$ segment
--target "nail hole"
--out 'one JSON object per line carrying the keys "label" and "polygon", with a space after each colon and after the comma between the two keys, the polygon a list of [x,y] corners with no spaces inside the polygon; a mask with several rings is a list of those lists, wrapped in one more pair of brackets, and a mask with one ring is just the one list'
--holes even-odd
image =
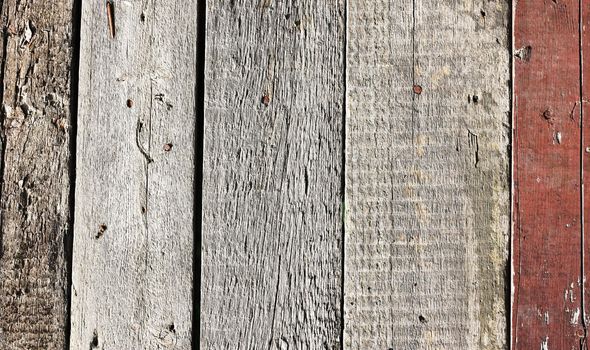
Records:
{"label": "nail hole", "polygon": [[99,227],[99,229],[95,237],[97,239],[101,238],[104,234],[104,233],[107,229],[107,226],[105,224],[101,224]]}
{"label": "nail hole", "polygon": [[168,152],[172,150],[173,146],[171,143],[166,143],[168,144],[165,144],[163,148],[164,150],[164,151]]}
{"label": "nail hole", "polygon": [[553,115],[553,113],[551,109],[546,109],[543,113],[543,117],[547,120],[548,120],[552,119]]}
{"label": "nail hole", "polygon": [[286,14],[285,17],[286,20],[288,20],[292,17],[291,16],[290,14]]}
{"label": "nail hole", "polygon": [[144,214],[146,213],[146,209],[143,205],[141,208],[141,213]]}
{"label": "nail hole", "polygon": [[301,21],[299,20],[295,20],[294,22],[295,26],[299,27],[301,25]]}
{"label": "nail hole", "polygon": [[480,13],[481,15],[481,16],[485,18],[486,16],[486,12],[483,10],[482,9]]}
{"label": "nail hole", "polygon": [[133,100],[129,99],[128,99],[126,103],[126,104],[128,108],[132,108],[133,106]]}
{"label": "nail hole", "polygon": [[94,330],[93,336],[92,340],[90,344],[90,349],[94,349],[98,348],[99,345],[98,334],[96,330]]}
{"label": "nail hole", "polygon": [[173,333],[175,333],[175,326],[173,322],[172,325],[171,323],[168,327],[168,330]]}
{"label": "nail hole", "polygon": [[515,57],[520,60],[527,62],[530,61],[532,53],[532,46],[528,45],[527,45],[515,51]]}
{"label": "nail hole", "polygon": [[418,317],[420,322],[424,324],[428,322],[427,321],[426,319],[423,315],[419,315],[419,317]]}
{"label": "nail hole", "polygon": [[140,16],[140,20],[141,22],[145,22],[145,14],[142,12]]}

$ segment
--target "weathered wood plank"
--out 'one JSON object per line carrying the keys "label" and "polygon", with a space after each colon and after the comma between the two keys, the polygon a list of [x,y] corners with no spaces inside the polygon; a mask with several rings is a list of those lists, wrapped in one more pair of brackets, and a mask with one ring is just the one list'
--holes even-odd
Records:
{"label": "weathered wood plank", "polygon": [[507,344],[506,276],[509,229],[509,121],[510,109],[509,18],[510,8],[507,1],[383,1],[350,0],[348,16],[346,159],[345,328],[345,349],[502,349]]}
{"label": "weathered wood plank", "polygon": [[581,164],[579,28],[580,2],[568,0],[548,2],[539,1],[519,1],[515,8],[515,87],[514,218],[514,270],[513,341],[515,349],[580,349],[580,337],[583,333],[581,318],[581,221]]}
{"label": "weathered wood plank", "polygon": [[590,270],[590,172],[590,65],[590,44],[588,30],[590,27],[590,6],[586,3],[580,10],[581,17],[580,22],[582,30],[580,32],[580,40],[581,48],[579,53],[581,61],[581,98],[582,142],[580,149],[582,156],[582,163],[583,175],[582,179],[583,197],[583,203],[582,201],[584,226],[582,230],[583,237],[582,248],[583,269],[581,273],[582,291],[584,294],[584,300],[581,304],[581,311],[579,315],[581,324],[584,332],[583,340],[588,346],[588,325],[590,325],[590,316],[588,306],[590,295],[590,289],[588,277]]}
{"label": "weathered wood plank", "polygon": [[162,348],[189,349],[191,345],[193,231],[195,102],[197,31],[197,0],[149,1],[114,1],[115,36],[110,35],[105,2],[84,2],[82,12],[79,113],[77,147],[77,168],[72,311],[72,349],[151,349]]}
{"label": "weathered wood plank", "polygon": [[341,263],[342,251],[341,182],[343,171],[342,136],[344,88],[344,4],[342,0],[293,2],[257,1],[207,1],[207,32],[203,204],[201,349],[339,349],[341,324]]}
{"label": "weathered wood plank", "polygon": [[1,197],[0,250],[0,349],[12,350],[21,349],[64,349],[66,343],[67,301],[67,269],[65,244],[70,227],[70,169],[71,93],[73,0],[47,1],[2,1],[2,38],[0,67],[2,110],[0,169],[2,178]]}

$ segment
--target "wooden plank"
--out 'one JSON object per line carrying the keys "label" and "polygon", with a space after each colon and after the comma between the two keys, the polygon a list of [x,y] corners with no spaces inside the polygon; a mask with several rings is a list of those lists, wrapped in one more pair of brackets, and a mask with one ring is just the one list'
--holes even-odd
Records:
{"label": "wooden plank", "polygon": [[345,349],[500,349],[507,345],[507,287],[504,274],[507,267],[509,227],[509,118],[510,112],[509,7],[506,1],[372,1],[350,0],[348,18],[346,157],[345,328]]}
{"label": "wooden plank", "polygon": [[583,268],[581,274],[582,278],[584,298],[581,303],[580,322],[584,331],[582,341],[588,344],[588,332],[587,328],[590,323],[590,317],[587,305],[590,297],[590,288],[588,285],[588,273],[590,270],[590,237],[588,232],[590,227],[590,118],[590,107],[588,103],[590,102],[590,54],[590,46],[588,30],[590,27],[590,7],[586,4],[580,8],[580,29],[580,46],[579,57],[581,64],[581,114],[580,118],[582,121],[582,142],[580,151],[582,155],[582,176],[583,202],[582,202],[584,226],[582,230],[583,237],[582,246],[582,250]]}
{"label": "wooden plank", "polygon": [[207,33],[203,199],[201,319],[201,349],[306,349],[311,348],[340,349],[342,236],[341,201],[343,167],[344,31],[344,2],[340,0],[291,2],[259,1],[211,1],[207,2]]}
{"label": "wooden plank", "polygon": [[73,349],[122,349],[191,348],[192,287],[195,126],[195,100],[197,33],[197,0],[167,0],[163,1],[113,1],[114,37],[110,33],[105,2],[84,2],[82,11],[79,113],[77,147],[77,166],[71,345]]}
{"label": "wooden plank", "polygon": [[23,349],[64,349],[66,345],[67,299],[67,256],[66,249],[70,227],[70,155],[72,72],[75,68],[72,59],[72,32],[73,0],[53,2],[6,0],[2,2],[2,44],[0,48],[0,69],[2,109],[0,168],[1,175],[0,274],[0,348],[8,350]]}
{"label": "wooden plank", "polygon": [[581,349],[580,338],[584,333],[582,324],[581,265],[581,178],[580,81],[579,14],[581,2],[571,0],[545,1],[518,1],[515,10],[515,86],[514,113],[515,117],[514,188],[514,256],[513,349]]}

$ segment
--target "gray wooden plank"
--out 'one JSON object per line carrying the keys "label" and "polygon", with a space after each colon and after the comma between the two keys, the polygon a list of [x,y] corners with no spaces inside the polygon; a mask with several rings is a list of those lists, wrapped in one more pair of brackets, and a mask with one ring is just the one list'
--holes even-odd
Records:
{"label": "gray wooden plank", "polygon": [[114,1],[115,36],[111,38],[105,2],[84,2],[82,12],[79,113],[77,147],[77,162],[71,344],[73,349],[93,348],[108,349],[156,349],[164,348],[187,349],[191,348],[192,285],[195,125],[195,100],[197,33],[197,0],[143,1]]}
{"label": "gray wooden plank", "polygon": [[510,127],[509,3],[503,0],[485,1],[442,1],[406,0],[398,2],[350,0],[348,9],[346,183],[345,300],[345,349],[505,349],[507,338],[506,282],[504,274],[507,263],[509,228],[509,151]]}
{"label": "gray wooden plank", "polygon": [[8,0],[1,2],[3,34],[0,49],[0,65],[2,116],[0,166],[1,178],[0,259],[0,349],[12,350],[63,349],[66,343],[67,297],[67,267],[65,245],[70,227],[69,197],[70,193],[70,162],[72,38],[73,1],[65,0],[52,2]]}
{"label": "gray wooden plank", "polygon": [[207,1],[207,32],[203,198],[201,319],[201,349],[340,349],[342,225],[341,213],[343,164],[344,38],[344,5],[342,0],[323,1]]}

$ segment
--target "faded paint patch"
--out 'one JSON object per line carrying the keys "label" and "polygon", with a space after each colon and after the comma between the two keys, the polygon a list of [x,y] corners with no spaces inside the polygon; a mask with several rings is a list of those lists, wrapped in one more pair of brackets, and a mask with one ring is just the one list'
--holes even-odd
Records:
{"label": "faded paint patch", "polygon": [[580,314],[580,308],[576,308],[574,312],[572,313],[570,321],[570,324],[574,325],[578,324],[578,322]]}

